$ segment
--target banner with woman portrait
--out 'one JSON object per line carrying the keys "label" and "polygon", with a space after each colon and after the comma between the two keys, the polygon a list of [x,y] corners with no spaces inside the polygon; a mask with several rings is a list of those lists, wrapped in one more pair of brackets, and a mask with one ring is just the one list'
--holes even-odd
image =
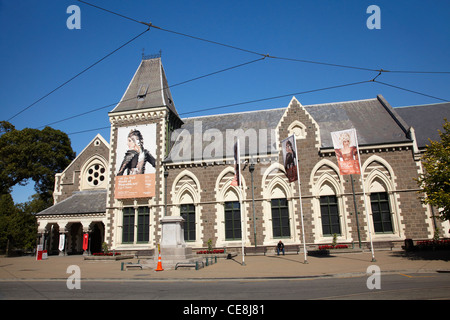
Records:
{"label": "banner with woman portrait", "polygon": [[297,154],[295,137],[296,136],[292,135],[282,141],[283,161],[284,166],[288,180],[291,182],[298,180],[297,167]]}
{"label": "banner with woman portrait", "polygon": [[341,175],[360,174],[360,169],[357,140],[356,129],[349,129],[341,131],[331,132],[331,134],[339,168]]}
{"label": "banner with woman portrait", "polygon": [[135,198],[152,197],[155,195],[156,137],[156,124],[149,124],[130,127],[118,127],[116,155],[117,159],[115,177],[115,199]]}

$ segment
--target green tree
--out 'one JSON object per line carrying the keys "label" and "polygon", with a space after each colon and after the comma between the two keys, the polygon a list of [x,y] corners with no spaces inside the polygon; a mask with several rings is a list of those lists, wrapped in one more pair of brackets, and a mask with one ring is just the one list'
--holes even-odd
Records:
{"label": "green tree", "polygon": [[[71,146],[70,140],[64,132],[47,127],[42,130],[26,128],[18,131],[13,125],[5,121],[0,121],[0,249],[5,249],[8,242],[17,248],[24,248],[33,247],[36,235],[36,220],[34,214],[43,210],[53,204],[54,174],[63,171],[75,156]],[[11,196],[12,187],[16,185],[26,185],[31,179],[34,183],[35,194],[30,201],[23,204],[15,204]]]}
{"label": "green tree", "polygon": [[440,140],[442,141],[431,141],[426,150],[422,158],[424,173],[417,181],[424,193],[423,202],[439,208],[441,209],[440,214],[442,219],[446,220],[450,220],[450,123],[446,118],[443,127],[443,131],[439,130]]}

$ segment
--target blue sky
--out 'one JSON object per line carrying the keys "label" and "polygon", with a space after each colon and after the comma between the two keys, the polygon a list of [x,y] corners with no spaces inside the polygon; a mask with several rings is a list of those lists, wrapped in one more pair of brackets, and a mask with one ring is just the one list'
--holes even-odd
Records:
{"label": "blue sky", "polygon": [[[140,62],[143,49],[147,55],[162,52],[162,60],[170,85],[262,58],[256,54],[194,39],[153,28],[19,115],[13,116],[145,30],[145,26],[73,0],[0,0],[0,120],[10,120],[19,130],[25,127],[38,128],[63,119],[99,108],[96,112],[51,125],[69,134],[73,149],[79,154],[98,132],[109,142],[109,129],[96,129],[109,126],[108,113],[121,98]],[[450,21],[450,4],[449,0],[421,1],[390,1],[336,0],[306,1],[295,0],[277,1],[252,0],[246,1],[168,0],[150,1],[86,0],[91,3],[140,21],[150,22],[162,28],[272,56],[360,67],[374,70],[429,71],[450,72]],[[379,72],[267,58],[227,71],[171,88],[175,104],[182,117],[284,107],[290,102],[289,97],[196,113],[192,111],[370,80]],[[376,83],[367,83],[305,94],[296,94],[297,99],[304,105],[373,98],[381,93],[393,107],[436,103],[440,100]],[[377,77],[379,81],[446,100],[450,99],[450,74],[385,73]],[[70,5],[80,6],[81,29],[68,30],[66,22],[71,15],[65,12]],[[371,15],[365,12],[371,4],[380,7],[381,29],[367,29],[366,22]],[[14,197],[17,202],[25,201],[32,192],[32,184],[24,188],[15,188]]]}

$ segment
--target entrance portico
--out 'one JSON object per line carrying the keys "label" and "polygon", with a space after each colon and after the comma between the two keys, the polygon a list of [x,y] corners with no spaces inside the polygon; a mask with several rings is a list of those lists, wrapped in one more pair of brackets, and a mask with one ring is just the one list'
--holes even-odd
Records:
{"label": "entrance portico", "polygon": [[[94,220],[89,220],[84,217],[77,221],[76,218],[72,221],[66,217],[54,217],[51,219],[40,218],[38,232],[39,243],[43,245],[44,250],[47,250],[49,255],[93,254],[91,253],[101,252],[105,233],[105,225],[103,221],[104,217],[92,217]],[[83,234],[88,234],[89,240],[87,250],[83,250]],[[64,245],[59,242],[64,240]]]}

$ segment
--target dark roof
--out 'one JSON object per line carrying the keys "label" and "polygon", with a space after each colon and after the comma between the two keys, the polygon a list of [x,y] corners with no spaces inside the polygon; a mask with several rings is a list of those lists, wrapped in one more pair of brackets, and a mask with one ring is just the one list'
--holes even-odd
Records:
{"label": "dark roof", "polygon": [[121,100],[118,104],[111,112],[112,113],[127,111],[134,111],[162,107],[167,106],[174,114],[178,116],[169,87],[163,67],[161,62],[161,58],[151,58],[153,59],[142,60],[128,87]]}
{"label": "dark roof", "polygon": [[450,121],[450,102],[443,103],[417,106],[399,107],[395,108],[398,114],[410,125],[414,128],[417,142],[419,148],[422,148],[429,144],[429,139],[436,141],[440,141],[438,130],[442,130],[445,118]]}
{"label": "dark roof", "polygon": [[47,215],[59,215],[78,214],[101,213],[106,213],[106,190],[102,189],[100,190],[93,190],[74,192],[74,194],[68,198],[44,210],[37,214],[38,216]]}
{"label": "dark roof", "polygon": [[[306,110],[319,125],[321,140],[321,148],[333,148],[331,132],[354,128],[357,132],[359,145],[377,145],[391,143],[411,142],[408,136],[408,125],[395,111],[381,95],[373,99],[303,106]],[[184,145],[191,153],[191,159],[194,159],[194,146],[195,132],[194,123],[202,125],[197,128],[197,132],[214,134],[214,130],[219,130],[225,140],[227,131],[241,129],[245,131],[253,128],[258,134],[260,129],[266,129],[267,153],[278,153],[276,142],[271,136],[271,129],[276,129],[287,108],[280,109],[264,110],[189,118],[183,119],[184,124],[172,136],[173,145],[170,153],[165,162],[176,162],[176,156],[187,162],[189,157],[179,156],[179,152]],[[176,138],[184,129],[191,134],[191,141]],[[227,157],[233,156],[226,149],[225,142],[224,143],[222,156]],[[249,149],[249,143],[245,144],[245,155],[255,154]],[[214,140],[207,140],[204,135],[203,150]],[[286,137],[279,137],[280,140]]]}
{"label": "dark roof", "polygon": [[[215,142],[214,134],[220,132],[224,140],[222,146],[222,155],[225,157],[232,157],[233,153],[232,148],[234,144],[233,134],[238,133],[236,130],[242,129],[243,133],[250,133],[246,130],[253,129],[258,134],[265,134],[266,140],[262,140],[262,135],[258,137],[258,141],[263,141],[264,145],[258,146],[260,148],[266,148],[268,154],[272,150],[277,153],[276,138],[271,136],[271,129],[275,129],[286,109],[279,109],[265,110],[246,112],[195,117],[182,119],[184,123],[180,129],[173,131],[172,140],[176,142],[172,144],[171,152],[164,162],[176,162],[174,153],[181,149],[183,145],[186,146],[186,150],[190,150],[191,154],[186,159],[183,155],[182,158],[187,160],[194,159],[195,148],[194,144],[201,139],[203,141],[202,150],[202,156],[204,148]],[[253,151],[257,149],[250,145],[248,139],[246,143],[242,148],[245,148],[245,154],[250,155],[256,155]],[[182,138],[178,139],[179,135],[189,132],[191,138],[190,142]],[[199,139],[194,134],[199,131],[203,136]],[[227,139],[227,131],[229,129],[230,139]],[[227,140],[231,140],[230,144],[227,150]],[[205,159],[209,158],[206,155]],[[189,142],[191,147],[188,146]],[[259,130],[264,129],[264,131]]]}
{"label": "dark roof", "polygon": [[407,137],[408,126],[403,120],[380,94],[377,98],[372,99],[304,106],[308,112],[318,124],[320,128],[321,140],[321,148],[333,148],[331,132],[355,128],[357,133],[358,145],[374,145],[390,143],[407,142],[411,140]]}

